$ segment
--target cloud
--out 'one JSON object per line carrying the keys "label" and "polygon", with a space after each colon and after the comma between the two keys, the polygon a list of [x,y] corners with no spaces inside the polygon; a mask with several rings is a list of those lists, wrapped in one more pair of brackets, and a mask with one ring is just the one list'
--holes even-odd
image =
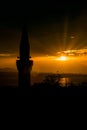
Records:
{"label": "cloud", "polygon": [[8,54],[4,53],[2,53],[1,52],[0,57],[8,57],[15,56],[15,54],[6,53]]}
{"label": "cloud", "polygon": [[59,52],[57,52],[58,55],[65,54],[63,55],[72,56],[87,56],[87,48],[83,49],[79,49],[75,50],[70,50]]}

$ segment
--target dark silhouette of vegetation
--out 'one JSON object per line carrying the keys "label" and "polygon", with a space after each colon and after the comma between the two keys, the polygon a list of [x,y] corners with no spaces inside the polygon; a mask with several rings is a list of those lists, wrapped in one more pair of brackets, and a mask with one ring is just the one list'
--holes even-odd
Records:
{"label": "dark silhouette of vegetation", "polygon": [[60,86],[60,82],[59,84],[61,77],[61,75],[59,74],[49,74],[51,75],[47,75],[43,81],[43,83],[49,86]]}

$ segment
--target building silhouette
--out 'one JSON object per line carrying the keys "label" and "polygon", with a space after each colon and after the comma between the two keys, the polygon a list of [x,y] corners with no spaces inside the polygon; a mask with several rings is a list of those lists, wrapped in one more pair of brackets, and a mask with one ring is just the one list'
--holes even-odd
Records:
{"label": "building silhouette", "polygon": [[28,34],[27,27],[24,25],[23,27],[21,39],[20,43],[19,52],[19,57],[17,58],[19,58],[16,62],[18,73],[18,82],[19,88],[26,88],[30,87],[31,83],[31,73],[33,62],[34,61],[30,60],[31,56],[30,58],[30,46],[28,38]]}

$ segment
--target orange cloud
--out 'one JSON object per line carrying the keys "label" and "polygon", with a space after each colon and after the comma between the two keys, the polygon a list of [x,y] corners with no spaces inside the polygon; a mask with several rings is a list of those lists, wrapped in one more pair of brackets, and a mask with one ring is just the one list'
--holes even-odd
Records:
{"label": "orange cloud", "polygon": [[1,57],[9,57],[17,55],[15,54],[5,53],[1,53],[0,56]]}

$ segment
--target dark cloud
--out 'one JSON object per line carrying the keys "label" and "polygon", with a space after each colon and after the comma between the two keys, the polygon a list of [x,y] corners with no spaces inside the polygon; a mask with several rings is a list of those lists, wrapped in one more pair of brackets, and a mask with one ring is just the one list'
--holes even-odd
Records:
{"label": "dark cloud", "polygon": [[[36,55],[37,54],[51,54],[61,49],[63,49],[64,35],[65,32],[67,36],[66,39],[67,43],[66,44],[66,49],[69,44],[71,35],[75,35],[75,39],[76,38],[79,36],[80,36],[79,41],[79,43],[81,38],[81,41],[84,40],[84,45],[82,46],[86,45],[86,29],[87,25],[86,24],[87,18],[86,16],[82,14],[85,9],[85,13],[86,15],[86,10],[85,3],[77,3],[73,1],[67,2],[68,1],[64,2],[62,1],[58,3],[59,2],[43,1],[45,2],[35,1],[37,2],[32,1],[29,3],[25,3],[27,2],[9,4],[5,7],[6,4],[5,4],[3,9],[3,5],[0,12],[0,53],[18,53],[18,49],[20,41],[21,35],[21,28],[24,21],[26,21],[28,25],[29,36],[31,47],[31,53]],[[67,22],[67,31],[65,30],[66,22]],[[66,16],[68,20],[66,21]]]}

